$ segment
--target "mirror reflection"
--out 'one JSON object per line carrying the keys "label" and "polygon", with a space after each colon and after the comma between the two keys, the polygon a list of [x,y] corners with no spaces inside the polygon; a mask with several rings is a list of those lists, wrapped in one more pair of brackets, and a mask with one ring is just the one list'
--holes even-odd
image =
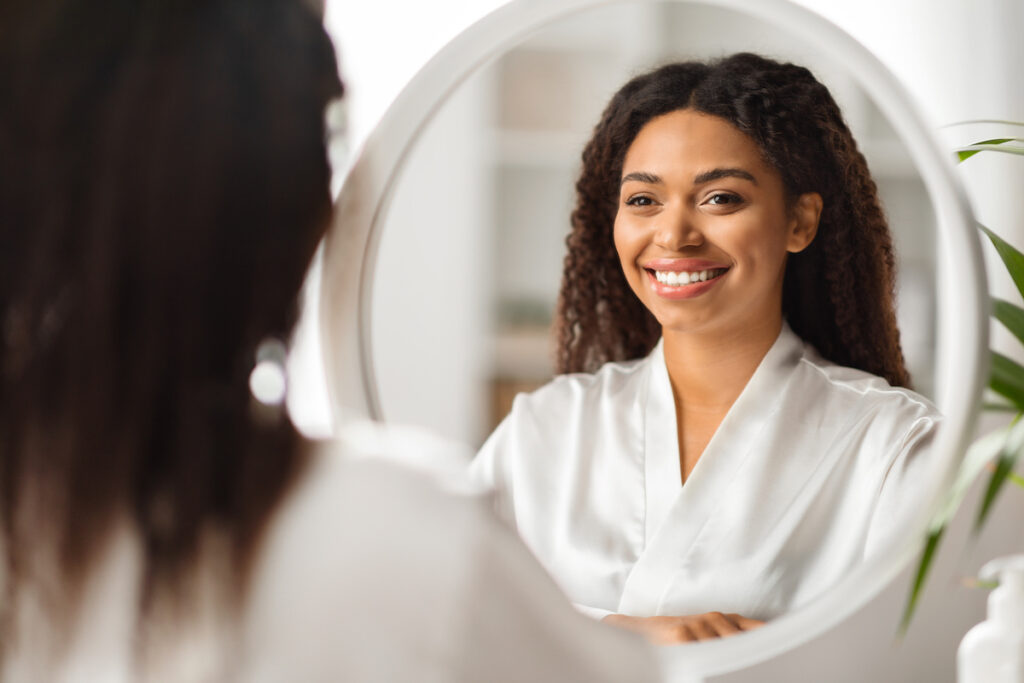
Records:
{"label": "mirror reflection", "polygon": [[[756,21],[721,9],[654,4],[611,6],[556,24],[500,57],[461,88],[430,125],[403,170],[384,220],[373,287],[372,332],[380,404],[384,419],[420,424],[479,445],[506,416],[473,465],[478,477],[498,487],[501,509],[580,608],[602,618],[728,613],[691,622],[687,640],[752,628],[823,593],[852,566],[898,534],[900,515],[913,505],[914,472],[935,431],[938,416],[926,399],[901,387],[931,392],[934,349],[934,221],[923,184],[885,119],[840,66]],[[594,129],[614,91],[633,76],[665,62],[721,57],[741,50],[809,66],[832,93],[867,160],[878,197],[833,107],[805,72],[752,57],[658,71],[636,82]],[[891,251],[877,201],[887,216],[895,248]],[[511,409],[514,395],[542,387]],[[903,354],[895,342],[897,313]]]}
{"label": "mirror reflection", "polygon": [[808,66],[833,94],[871,169],[892,234],[897,258],[899,328],[903,350],[916,392],[932,396],[935,338],[935,220],[925,187],[898,137],[857,84],[827,56],[753,18],[723,9],[670,3],[624,4],[587,12],[552,25],[504,54],[461,86],[429,124],[402,169],[381,224],[370,319],[379,405],[386,420],[421,425],[478,447],[507,412],[516,393],[538,387],[554,376],[554,348],[551,332],[582,149],[611,94],[632,75],[664,62],[750,51]]}

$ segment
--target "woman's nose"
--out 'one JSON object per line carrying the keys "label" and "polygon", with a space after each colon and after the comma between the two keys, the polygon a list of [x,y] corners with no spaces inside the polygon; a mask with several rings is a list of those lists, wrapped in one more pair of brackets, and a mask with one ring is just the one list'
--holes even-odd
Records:
{"label": "woman's nose", "polygon": [[684,210],[669,212],[663,212],[654,236],[654,241],[656,245],[670,251],[681,251],[688,247],[700,246],[704,241],[704,235],[692,216]]}

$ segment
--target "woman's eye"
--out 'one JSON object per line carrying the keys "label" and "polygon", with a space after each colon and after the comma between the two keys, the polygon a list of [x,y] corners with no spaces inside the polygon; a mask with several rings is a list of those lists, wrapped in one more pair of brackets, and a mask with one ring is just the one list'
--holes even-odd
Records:
{"label": "woman's eye", "polygon": [[728,205],[741,203],[742,199],[737,195],[729,193],[714,193],[706,201],[706,203],[714,205]]}
{"label": "woman's eye", "polygon": [[625,203],[631,206],[644,207],[653,205],[653,200],[651,197],[640,195],[639,195],[628,198]]}

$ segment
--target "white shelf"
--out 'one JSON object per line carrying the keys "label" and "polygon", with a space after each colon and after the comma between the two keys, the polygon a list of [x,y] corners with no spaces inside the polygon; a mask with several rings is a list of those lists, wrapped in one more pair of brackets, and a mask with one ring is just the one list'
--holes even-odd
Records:
{"label": "white shelf", "polygon": [[552,376],[555,347],[552,331],[547,328],[530,328],[504,330],[496,333],[493,339],[494,357],[494,374],[500,377],[527,380],[544,379]]}

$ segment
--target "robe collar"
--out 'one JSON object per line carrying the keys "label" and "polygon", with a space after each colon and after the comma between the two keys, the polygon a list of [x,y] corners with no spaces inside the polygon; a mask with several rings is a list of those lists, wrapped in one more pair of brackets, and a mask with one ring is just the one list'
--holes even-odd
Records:
{"label": "robe collar", "polygon": [[664,356],[663,339],[659,341],[645,361],[648,367],[648,385],[643,407],[644,413],[646,506],[645,535],[649,544],[662,526],[671,508],[680,502],[692,510],[710,509],[751,451],[758,434],[777,412],[780,402],[771,398],[784,392],[804,352],[804,343],[784,321],[780,333],[727,413],[683,487],[681,481],[675,404]]}

